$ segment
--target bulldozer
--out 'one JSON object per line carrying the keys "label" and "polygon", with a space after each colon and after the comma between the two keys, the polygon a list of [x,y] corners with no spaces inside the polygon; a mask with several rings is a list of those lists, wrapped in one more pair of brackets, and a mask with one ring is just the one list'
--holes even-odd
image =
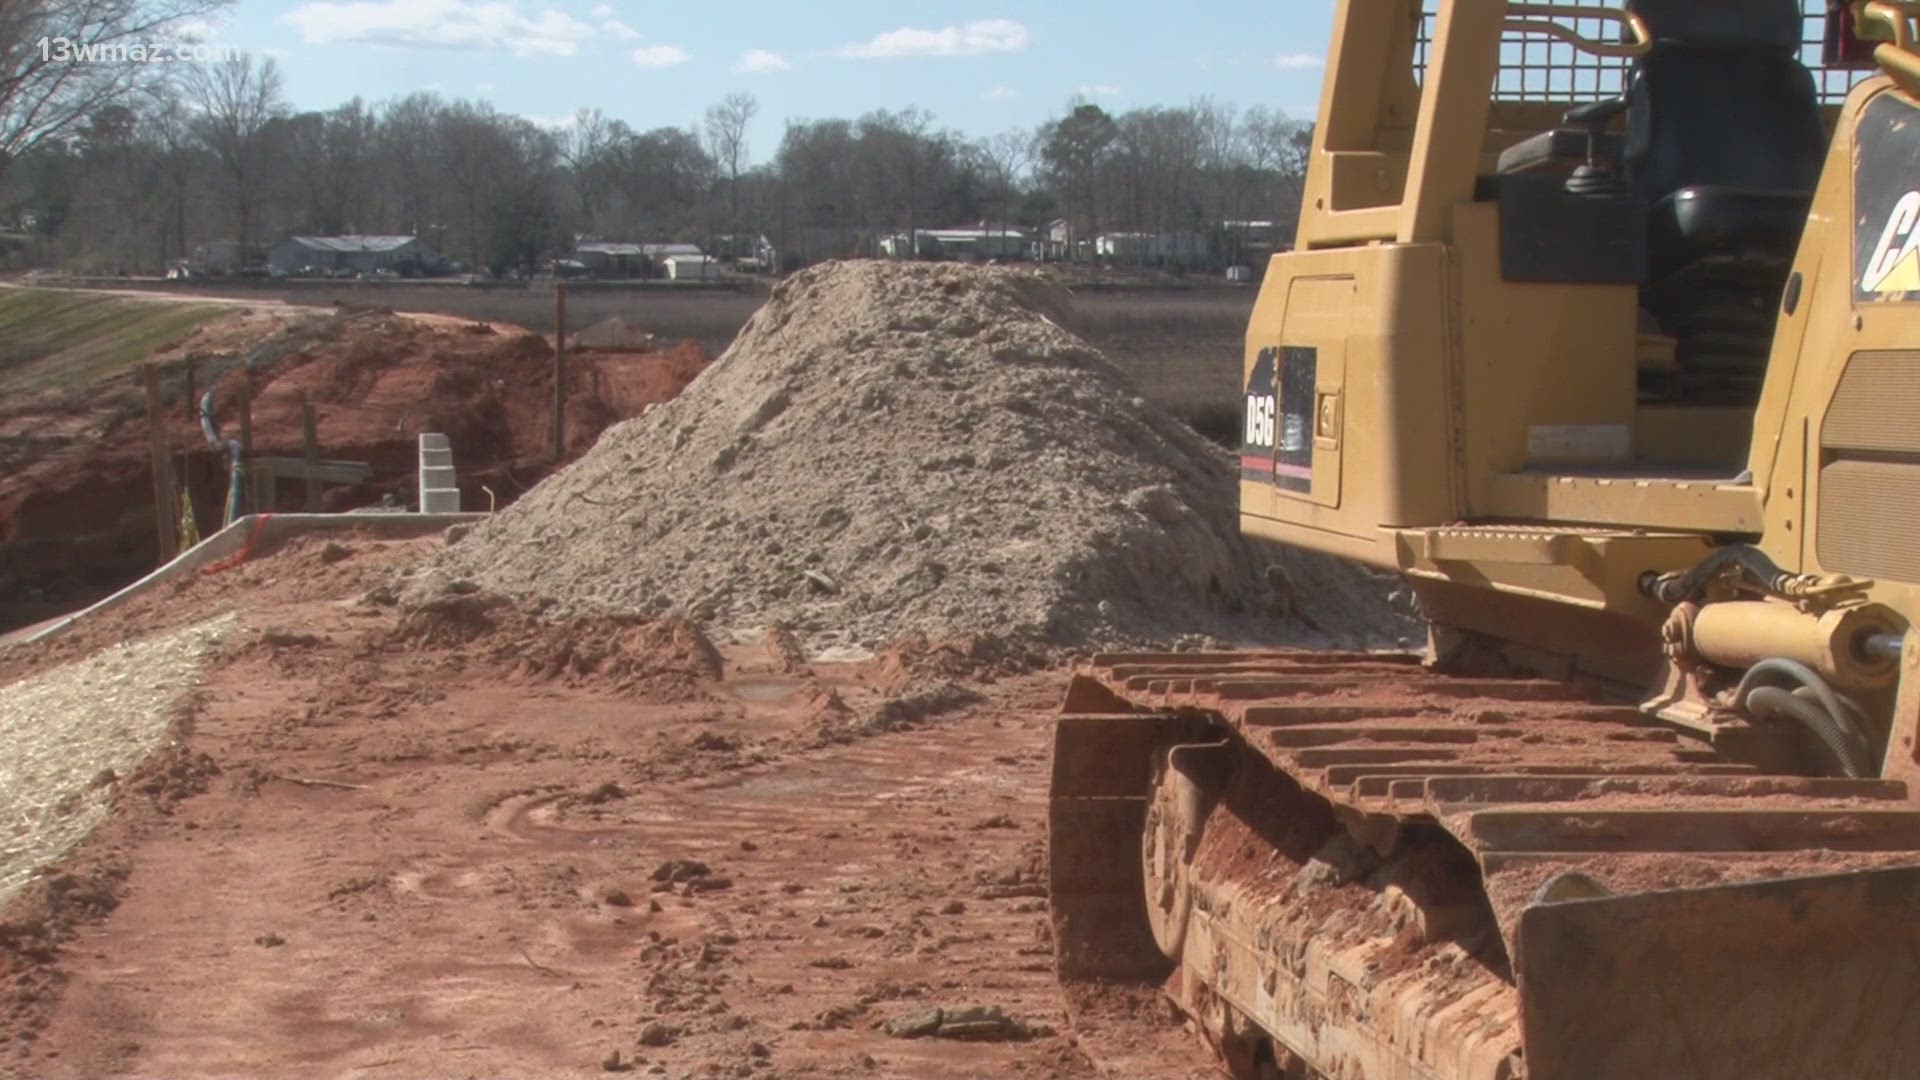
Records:
{"label": "bulldozer", "polygon": [[1359,561],[1403,576],[1429,625],[1425,652],[1271,650],[1103,654],[1075,670],[1055,730],[1049,813],[1050,894],[1057,968],[1073,1002],[1125,984],[1168,995],[1231,1076],[1279,1080],[1901,1080],[1920,1073],[1920,484],[1920,2],[1822,0],[1337,0],[1295,247],[1270,259],[1246,334],[1239,508],[1243,535]]}

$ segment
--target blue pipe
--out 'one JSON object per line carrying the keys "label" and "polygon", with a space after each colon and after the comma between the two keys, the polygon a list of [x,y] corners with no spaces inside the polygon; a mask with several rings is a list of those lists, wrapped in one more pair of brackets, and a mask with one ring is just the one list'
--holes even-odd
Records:
{"label": "blue pipe", "polygon": [[214,391],[210,389],[203,394],[200,403],[200,420],[203,433],[210,445],[225,452],[229,460],[230,480],[228,495],[223,515],[223,528],[232,524],[235,519],[242,500],[242,478],[245,464],[239,440],[222,440],[213,417],[213,403]]}

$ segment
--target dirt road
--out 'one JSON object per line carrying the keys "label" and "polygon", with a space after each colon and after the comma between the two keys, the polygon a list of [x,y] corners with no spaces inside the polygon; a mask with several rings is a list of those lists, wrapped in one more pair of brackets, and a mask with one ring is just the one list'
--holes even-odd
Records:
{"label": "dirt road", "polygon": [[[26,897],[0,926],[0,1041],[21,1076],[563,1076],[625,1071],[658,1076],[1069,1077],[1093,1074],[1064,1031],[1041,883],[1048,718],[1060,685],[1053,672],[949,685],[883,661],[807,667],[763,644],[721,644],[719,680],[702,645],[685,627],[547,630],[454,608],[431,619],[353,597],[434,541],[349,543],[345,557],[311,542],[121,611],[43,654],[0,663],[0,682],[68,658],[137,626],[147,633],[237,608],[242,620],[158,773],[119,780],[117,816],[62,871],[67,884]],[[1008,1019],[987,1042],[894,1037],[884,1024],[972,1006],[999,1007]]]}

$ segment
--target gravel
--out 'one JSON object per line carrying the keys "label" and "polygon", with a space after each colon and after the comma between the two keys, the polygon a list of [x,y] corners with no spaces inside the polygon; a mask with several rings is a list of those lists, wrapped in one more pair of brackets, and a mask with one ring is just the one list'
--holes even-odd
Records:
{"label": "gravel", "polygon": [[[566,613],[678,614],[729,632],[785,624],[813,650],[882,646],[906,633],[1014,638],[1063,646],[1146,644],[1192,635],[1309,644],[1372,638],[1389,645],[1407,626],[1384,599],[1392,585],[1358,567],[1313,555],[1258,550],[1237,536],[1237,474],[1231,456],[1144,401],[1121,371],[1058,323],[1061,294],[1031,274],[1011,269],[848,262],[817,267],[785,281],[725,354],[675,399],[608,431],[588,454],[452,545],[408,589],[416,599],[465,580]],[[1267,573],[1277,558],[1286,578],[1312,587],[1274,590]]]}
{"label": "gravel", "polygon": [[238,621],[231,614],[183,630],[112,648],[90,658],[0,688],[0,773],[0,820],[8,824],[0,839],[0,909],[39,871],[75,848],[108,815],[113,779],[130,775],[150,753],[164,745],[173,716],[222,639]]}

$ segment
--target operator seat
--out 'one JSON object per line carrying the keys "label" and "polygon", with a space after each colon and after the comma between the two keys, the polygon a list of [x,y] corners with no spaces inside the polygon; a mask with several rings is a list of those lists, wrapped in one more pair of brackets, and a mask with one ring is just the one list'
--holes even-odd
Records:
{"label": "operator seat", "polygon": [[1828,141],[1813,77],[1798,58],[1804,30],[1799,0],[1631,0],[1629,7],[1645,19],[1654,37],[1653,50],[1636,61],[1628,88],[1628,137],[1624,163],[1630,184],[1653,211],[1651,276],[1654,280],[1699,258],[1723,254],[1792,259],[1824,161]]}
{"label": "operator seat", "polygon": [[1691,400],[1745,405],[1755,399],[1765,368],[1780,299],[1824,164],[1828,140],[1813,76],[1798,58],[1804,32],[1800,0],[1630,0],[1628,5],[1648,23],[1654,47],[1634,63],[1627,89],[1628,135],[1622,162],[1628,187],[1649,207],[1648,263],[1641,304],[1676,342],[1681,385],[1667,389]]}

